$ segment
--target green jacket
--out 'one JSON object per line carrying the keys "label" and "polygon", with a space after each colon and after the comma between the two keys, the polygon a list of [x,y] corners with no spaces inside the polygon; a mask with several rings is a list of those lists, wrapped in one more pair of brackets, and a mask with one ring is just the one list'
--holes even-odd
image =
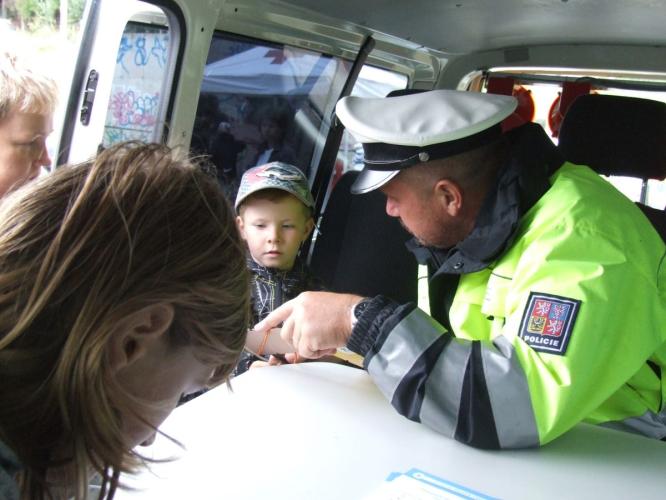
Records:
{"label": "green jacket", "polygon": [[[412,305],[399,306],[380,296],[372,300],[351,336],[349,347],[364,355],[367,370],[400,413],[470,445],[486,448],[534,447],[552,440],[580,422],[602,423],[658,438],[666,437],[666,246],[637,206],[589,168],[566,163],[555,170],[556,156],[522,155],[518,151],[500,181],[494,202],[487,202],[481,223],[465,242],[446,252],[421,248],[421,255],[432,271],[431,301],[437,321]],[[520,181],[541,173],[548,182],[540,189]],[[520,150],[521,134],[534,141],[529,132],[517,132],[512,139],[514,149]],[[508,195],[511,185],[521,187]]]}

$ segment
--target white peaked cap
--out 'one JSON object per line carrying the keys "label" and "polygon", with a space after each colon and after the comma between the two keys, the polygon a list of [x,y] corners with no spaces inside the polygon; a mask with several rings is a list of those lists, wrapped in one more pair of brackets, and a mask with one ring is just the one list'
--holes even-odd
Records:
{"label": "white peaked cap", "polygon": [[384,98],[364,98],[351,96],[341,99],[336,105],[336,114],[348,131],[363,144],[365,155],[365,168],[351,189],[356,193],[367,192],[379,187],[395,176],[400,170],[416,164],[447,157],[477,148],[497,138],[501,133],[499,123],[514,112],[518,101],[512,96],[452,90],[434,90]]}

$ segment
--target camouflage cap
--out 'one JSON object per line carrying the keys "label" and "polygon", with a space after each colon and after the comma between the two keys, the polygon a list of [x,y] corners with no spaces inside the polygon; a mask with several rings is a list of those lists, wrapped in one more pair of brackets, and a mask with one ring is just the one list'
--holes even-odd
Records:
{"label": "camouflage cap", "polygon": [[309,208],[314,208],[314,201],[308,185],[308,181],[303,172],[295,166],[281,162],[273,162],[266,164],[251,168],[243,174],[235,202],[235,209],[238,210],[239,205],[251,194],[261,190],[270,189],[276,189],[285,191],[293,195],[297,198]]}

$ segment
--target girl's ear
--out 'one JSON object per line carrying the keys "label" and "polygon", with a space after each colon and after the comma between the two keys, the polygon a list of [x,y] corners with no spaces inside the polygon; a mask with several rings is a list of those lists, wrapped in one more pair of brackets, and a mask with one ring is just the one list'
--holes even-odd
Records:
{"label": "girl's ear", "polygon": [[157,303],[143,308],[131,314],[119,322],[109,338],[108,357],[111,371],[115,372],[135,362],[147,353],[162,337],[170,329],[174,316],[174,309],[171,304]]}

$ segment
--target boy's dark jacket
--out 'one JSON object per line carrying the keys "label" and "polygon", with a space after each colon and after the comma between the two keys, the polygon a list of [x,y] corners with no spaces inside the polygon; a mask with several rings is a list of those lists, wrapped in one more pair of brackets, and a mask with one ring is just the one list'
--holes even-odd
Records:
{"label": "boy's dark jacket", "polygon": [[[272,311],[287,301],[294,298],[303,291],[314,291],[323,289],[321,281],[314,277],[308,268],[298,256],[291,270],[285,271],[265,267],[255,262],[252,258],[248,257],[247,264],[252,274],[251,283],[252,307],[252,325],[262,320]],[[255,356],[247,352],[243,352],[240,360],[232,375],[236,376],[248,370],[251,363],[259,359]]]}

